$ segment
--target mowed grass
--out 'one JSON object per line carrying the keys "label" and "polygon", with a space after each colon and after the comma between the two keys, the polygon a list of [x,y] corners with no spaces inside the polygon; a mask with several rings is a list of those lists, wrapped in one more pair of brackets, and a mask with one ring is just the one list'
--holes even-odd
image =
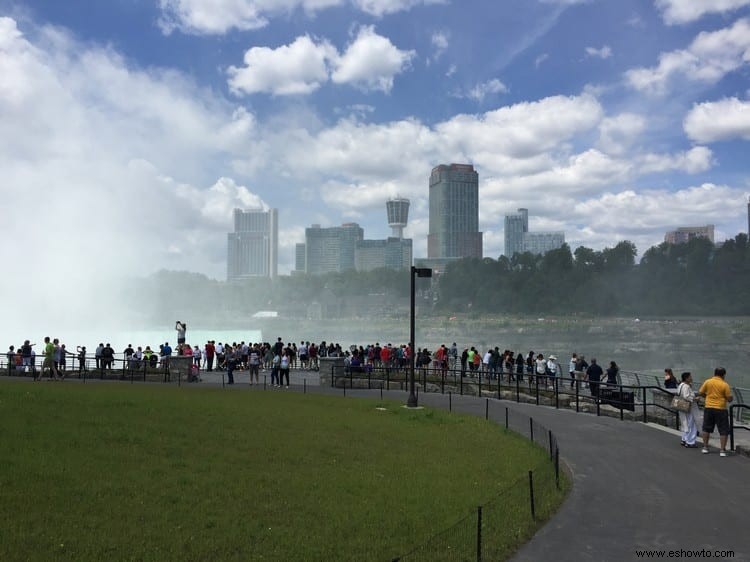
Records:
{"label": "mowed grass", "polygon": [[[24,383],[0,383],[0,560],[390,560],[452,524],[533,468],[545,465],[545,453],[522,438],[484,420],[435,410],[408,411],[394,403],[278,391],[234,392],[218,389],[178,389],[151,385]],[[508,553],[534,531],[523,506],[508,506],[519,512],[518,521],[503,522],[513,532],[501,550]]]}

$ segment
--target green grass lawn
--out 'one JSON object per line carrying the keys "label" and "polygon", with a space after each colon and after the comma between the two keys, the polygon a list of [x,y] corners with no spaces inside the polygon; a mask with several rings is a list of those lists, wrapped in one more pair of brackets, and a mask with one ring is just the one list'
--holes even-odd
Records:
{"label": "green grass lawn", "polygon": [[[497,553],[506,555],[532,534],[537,525],[528,516],[527,470],[547,465],[545,453],[522,438],[484,420],[435,410],[407,411],[395,403],[277,391],[233,392],[216,389],[182,389],[148,385],[25,383],[0,383],[0,560],[390,560],[451,525],[520,478],[520,482],[501,503],[504,520],[491,530]],[[542,519],[563,499],[551,479],[541,511]],[[537,477],[550,479],[547,468]]]}

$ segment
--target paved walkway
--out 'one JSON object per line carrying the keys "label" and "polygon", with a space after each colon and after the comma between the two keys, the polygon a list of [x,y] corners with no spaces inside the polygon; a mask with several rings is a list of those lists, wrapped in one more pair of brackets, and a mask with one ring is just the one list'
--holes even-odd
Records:
{"label": "paved walkway", "polygon": [[[699,450],[680,447],[678,433],[645,424],[545,407],[490,399],[489,418],[504,424],[505,407],[533,418],[556,433],[562,458],[572,471],[573,487],[562,507],[533,538],[513,558],[517,561],[606,561],[639,560],[636,550],[663,550],[667,559],[669,551],[711,551],[704,558],[750,561],[750,458],[741,455],[719,458],[718,437],[712,437],[712,453],[704,456]],[[485,417],[485,399],[453,395],[452,410]],[[419,394],[420,404],[447,409],[449,396],[438,394]],[[308,381],[307,392],[344,395],[342,390],[312,385]],[[346,389],[346,396],[377,397],[380,391]],[[406,401],[406,392],[387,391],[387,398]],[[733,551],[734,557],[716,555],[716,551]],[[197,388],[217,385],[205,382],[185,388]],[[681,559],[702,558],[697,553]],[[302,391],[302,386],[293,386],[292,390]],[[247,384],[234,389],[250,389]]]}
{"label": "paved walkway", "polygon": [[[638,560],[636,549],[710,551],[713,559],[750,560],[750,458],[740,455],[720,458],[718,454],[718,437],[712,437],[711,454],[703,455],[700,450],[680,447],[679,433],[645,424],[545,407],[490,399],[490,419],[503,424],[505,407],[532,417],[556,433],[562,457],[573,473],[573,489],[561,508],[545,526],[513,558],[518,561],[607,561]],[[452,410],[485,417],[485,400],[463,396],[452,396]],[[448,397],[439,394],[419,394],[420,405],[448,408]],[[374,396],[378,391],[347,390],[347,396]],[[714,551],[734,551],[734,558],[714,556]],[[387,397],[406,400],[406,393],[391,391]],[[341,389],[317,388],[317,392],[342,393]],[[695,554],[682,558],[701,558]]]}

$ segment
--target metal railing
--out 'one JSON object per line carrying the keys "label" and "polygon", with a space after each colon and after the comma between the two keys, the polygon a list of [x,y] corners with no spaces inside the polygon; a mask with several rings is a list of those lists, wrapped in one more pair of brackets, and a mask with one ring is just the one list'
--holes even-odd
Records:
{"label": "metal railing", "polygon": [[[559,454],[559,449],[555,435],[547,428],[530,417],[493,402],[494,414],[501,408],[499,423],[509,430],[526,437],[548,453],[549,458],[508,484],[498,493],[460,518],[456,523],[433,534],[403,555],[393,558],[392,562],[433,561],[498,560],[507,558],[514,548],[514,538],[530,536],[539,525],[552,515],[561,493]],[[485,399],[485,417],[489,420],[489,399]],[[448,407],[452,411],[452,401]]]}
{"label": "metal railing", "polygon": [[[422,367],[415,370],[415,378],[421,392],[451,393],[461,395],[490,396],[514,401],[548,405],[558,408],[565,407],[598,415],[618,415],[622,421],[626,418],[646,422],[651,421],[679,429],[679,412],[670,405],[675,392],[656,385],[644,386],[608,383],[604,381],[594,382],[526,373],[509,375],[493,374],[483,371],[466,372],[462,375],[462,370]],[[382,387],[386,390],[394,388],[402,390],[407,386],[409,369],[400,367],[366,367],[355,369],[343,366],[331,367],[331,386],[340,387],[376,389]]]}
{"label": "metal railing", "polygon": [[730,429],[730,450],[735,451],[735,434],[734,436],[735,429],[740,429],[750,431],[750,427],[743,425],[738,425],[736,424],[734,412],[737,411],[740,416],[737,420],[742,420],[741,414],[744,410],[750,412],[750,405],[741,403],[737,404],[733,404],[729,407]]}

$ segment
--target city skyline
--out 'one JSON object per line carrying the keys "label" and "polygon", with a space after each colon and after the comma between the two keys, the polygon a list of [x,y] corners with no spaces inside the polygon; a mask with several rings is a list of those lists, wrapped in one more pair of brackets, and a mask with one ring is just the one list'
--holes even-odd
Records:
{"label": "city skyline", "polygon": [[[132,0],[92,5],[89,1],[0,0],[0,134],[4,200],[11,207],[0,227],[0,245],[7,256],[24,246],[49,256],[51,269],[62,270],[69,255],[105,262],[73,272],[71,282],[86,296],[96,280],[138,274],[143,276],[161,269],[196,270],[218,279],[226,276],[226,235],[233,208],[278,208],[280,275],[295,267],[295,244],[303,240],[306,225],[332,226],[357,221],[372,239],[386,240],[391,229],[382,217],[383,201],[400,196],[411,201],[404,237],[413,240],[413,257],[428,256],[429,192],[425,179],[440,163],[460,162],[473,166],[479,177],[478,231],[483,233],[483,256],[497,258],[504,250],[504,216],[519,208],[532,209],[530,232],[563,231],[569,245],[600,249],[630,239],[642,254],[676,225],[714,224],[717,242],[747,230],[750,177],[746,156],[750,132],[750,0],[717,3],[682,0],[518,0],[473,2],[471,9],[456,0],[268,0]],[[24,292],[21,275],[0,281],[4,295]],[[43,279],[32,297],[40,302],[56,288]]]}

